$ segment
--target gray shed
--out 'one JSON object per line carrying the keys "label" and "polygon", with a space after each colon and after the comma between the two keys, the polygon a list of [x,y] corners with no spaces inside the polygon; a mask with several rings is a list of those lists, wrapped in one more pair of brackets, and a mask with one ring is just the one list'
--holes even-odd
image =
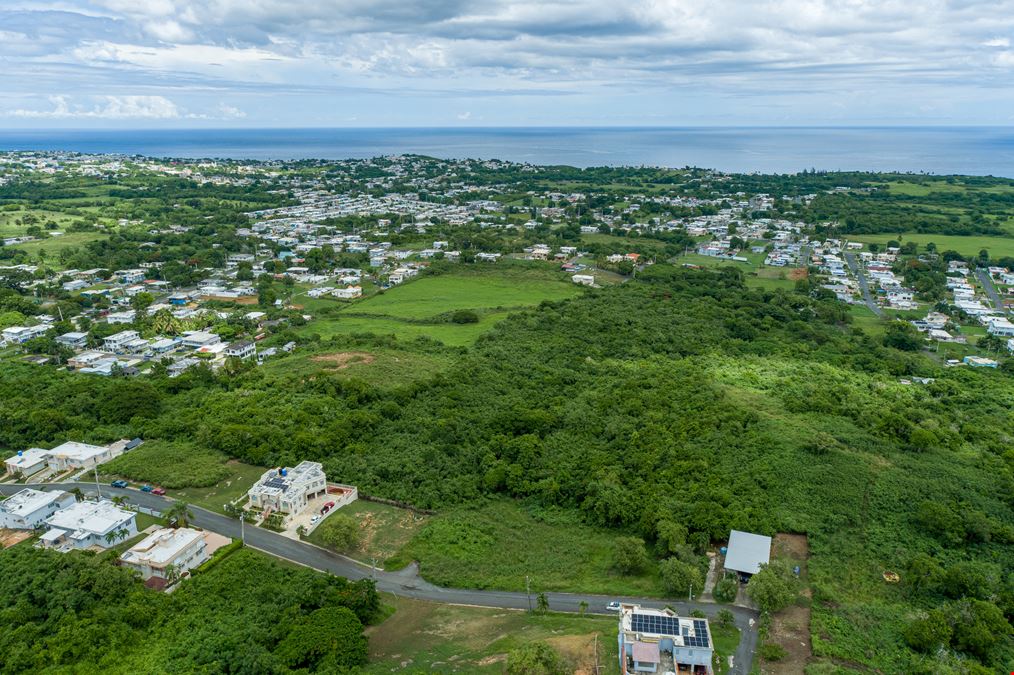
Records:
{"label": "gray shed", "polygon": [[725,568],[731,570],[751,575],[759,572],[761,564],[769,564],[772,539],[767,536],[732,530],[730,534],[728,549],[725,560]]}

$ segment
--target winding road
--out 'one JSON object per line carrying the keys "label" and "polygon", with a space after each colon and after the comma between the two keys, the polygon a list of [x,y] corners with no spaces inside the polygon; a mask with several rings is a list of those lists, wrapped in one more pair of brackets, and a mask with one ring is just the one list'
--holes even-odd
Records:
{"label": "winding road", "polygon": [[[529,609],[535,597],[519,592],[446,588],[434,585],[421,578],[415,564],[397,572],[389,572],[377,569],[309,543],[298,541],[259,527],[244,527],[246,545],[268,554],[321,571],[354,580],[369,578],[374,579],[378,590],[405,597],[450,604],[512,609]],[[608,602],[615,600],[636,603],[646,607],[662,608],[669,606],[683,616],[697,609],[712,619],[723,608],[730,609],[741,632],[741,639],[734,657],[734,666],[730,673],[744,674],[750,672],[757,643],[756,621],[759,613],[743,607],[660,599],[548,592],[547,597],[551,611],[579,612],[585,602],[590,613],[609,614],[605,607]],[[200,528],[233,538],[240,538],[240,521],[191,504],[192,523]],[[175,500],[128,488],[123,489],[102,485],[100,489],[102,497],[124,496],[133,505],[160,512],[168,509]],[[52,484],[0,484],[0,494],[10,495],[27,487],[42,490],[71,490],[78,488],[87,495],[95,496],[95,482],[69,482]]]}
{"label": "winding road", "polygon": [[876,303],[873,298],[870,290],[868,281],[861,267],[856,260],[855,254],[846,252],[844,255],[848,265],[852,272],[856,277],[858,281],[863,299],[868,308],[878,317],[883,317],[883,311]]}

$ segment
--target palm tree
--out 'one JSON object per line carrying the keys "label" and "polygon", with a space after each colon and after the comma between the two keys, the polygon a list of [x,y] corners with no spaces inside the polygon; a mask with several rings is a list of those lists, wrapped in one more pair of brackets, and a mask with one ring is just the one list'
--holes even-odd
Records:
{"label": "palm tree", "polygon": [[107,544],[112,545],[117,538],[119,534],[119,530],[111,530],[105,534],[104,538]]}
{"label": "palm tree", "polygon": [[80,488],[75,487],[70,491],[75,497],[76,501],[80,502],[84,500],[84,495]]}
{"label": "palm tree", "polygon": [[172,585],[178,581],[181,575],[179,568],[174,564],[169,563],[164,569],[165,578],[169,585]]}
{"label": "palm tree", "polygon": [[130,534],[129,530],[125,526],[117,531],[117,535],[119,539],[126,539]]}
{"label": "palm tree", "polygon": [[177,501],[161,515],[166,521],[171,522],[175,521],[177,527],[186,527],[193,516],[189,509],[189,505],[183,501]]}

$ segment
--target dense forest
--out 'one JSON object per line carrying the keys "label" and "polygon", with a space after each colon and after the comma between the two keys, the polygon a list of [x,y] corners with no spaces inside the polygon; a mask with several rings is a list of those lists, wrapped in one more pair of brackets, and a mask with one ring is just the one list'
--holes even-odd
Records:
{"label": "dense forest", "polygon": [[[852,327],[842,305],[805,292],[750,290],[737,271],[702,272],[656,264],[632,282],[515,314],[458,357],[451,371],[405,385],[384,389],[338,373],[297,376],[267,375],[260,369],[231,376],[199,371],[168,381],[85,378],[13,364],[0,375],[0,443],[17,448],[74,438],[98,441],[134,434],[172,442],[176,452],[214,453],[264,465],[320,459],[333,479],[356,484],[366,492],[435,509],[505,497],[571,510],[588,523],[615,528],[654,543],[703,545],[727,537],[729,529],[809,534],[815,655],[854,661],[889,672],[963,672],[972,661],[996,666],[1014,659],[1009,622],[1014,616],[1014,457],[1013,384],[1008,373],[945,369],[921,354],[899,350]],[[367,346],[380,338],[331,338],[334,349]],[[953,648],[945,662],[931,656],[941,644]],[[884,584],[883,571],[899,572],[902,584]]]}
{"label": "dense forest", "polygon": [[362,625],[378,618],[379,600],[371,581],[352,582],[303,569],[285,568],[263,555],[241,549],[201,571],[171,595],[148,590],[133,573],[110,563],[110,554],[68,555],[19,545],[0,556],[0,621],[4,627],[0,641],[0,668],[1,672],[148,673],[218,672],[230,673],[345,672],[366,661],[366,644]]}

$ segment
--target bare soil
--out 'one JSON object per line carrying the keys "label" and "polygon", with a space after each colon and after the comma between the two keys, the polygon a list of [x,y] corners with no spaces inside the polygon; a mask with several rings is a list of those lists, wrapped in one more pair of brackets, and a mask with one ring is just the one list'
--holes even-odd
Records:
{"label": "bare soil", "polygon": [[596,665],[601,665],[603,649],[602,641],[604,637],[601,633],[597,635],[599,658],[600,663],[596,664],[595,648],[596,644],[596,633],[592,633],[584,635],[574,635],[549,638],[545,641],[558,652],[562,658],[573,670],[574,675],[596,675]]}
{"label": "bare soil", "polygon": [[0,548],[5,549],[32,537],[32,531],[15,530],[9,529],[0,529]]}
{"label": "bare soil", "polygon": [[[796,675],[802,675],[812,656],[812,648],[810,636],[810,610],[809,601],[812,594],[807,583],[802,593],[806,599],[805,606],[793,605],[774,615],[768,640],[777,643],[787,650],[787,656],[776,662],[762,662],[762,673],[772,673]],[[778,558],[788,558],[800,567],[800,576],[805,582],[807,578],[807,562],[809,555],[808,543],[806,535],[789,534],[775,534],[773,545],[773,557]]]}
{"label": "bare soil", "polygon": [[809,277],[808,276],[808,268],[797,268],[790,271],[787,276],[789,280],[795,281]]}
{"label": "bare soil", "polygon": [[372,354],[364,352],[340,352],[336,353],[319,355],[310,358],[312,361],[329,365],[329,370],[342,370],[357,364],[366,365],[375,361],[376,357]]}

